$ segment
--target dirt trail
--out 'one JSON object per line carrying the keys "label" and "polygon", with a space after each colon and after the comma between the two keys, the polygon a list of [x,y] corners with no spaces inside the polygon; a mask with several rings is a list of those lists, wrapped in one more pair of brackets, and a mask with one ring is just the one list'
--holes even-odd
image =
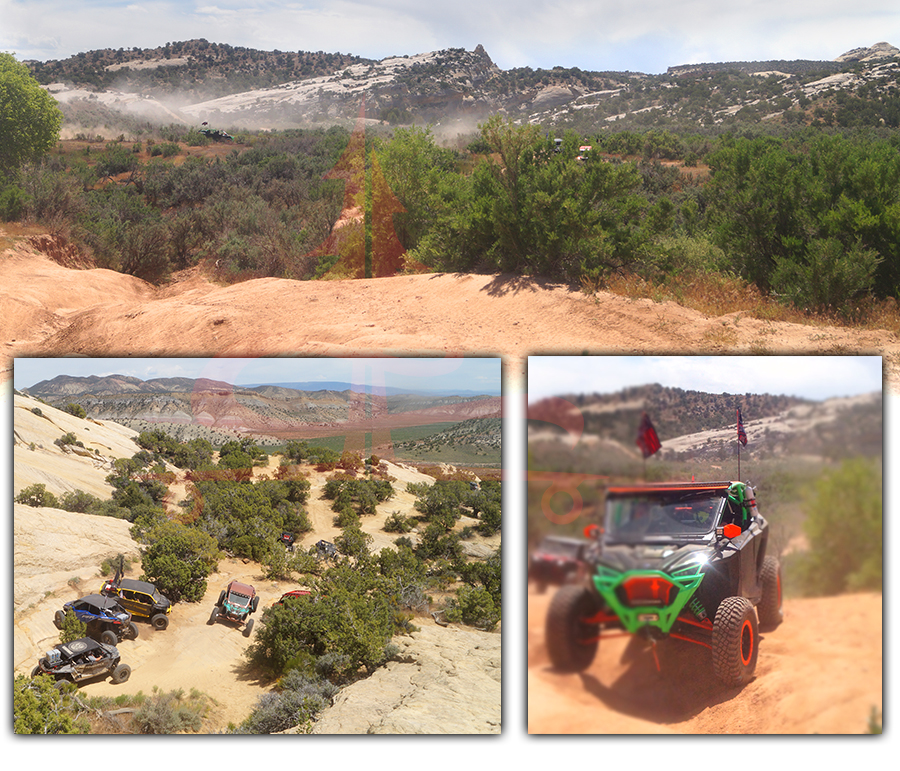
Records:
{"label": "dirt trail", "polygon": [[651,652],[629,648],[627,636],[601,640],[597,658],[584,674],[559,674],[551,668],[544,644],[544,619],[553,594],[552,588],[544,595],[528,594],[528,733],[697,734],[797,734],[864,733],[872,706],[882,710],[882,595],[859,594],[817,599],[785,600],[785,621],[778,629],[761,635],[756,679],[742,689],[724,688],[712,676],[708,651],[698,646],[668,640],[658,646],[661,671],[657,671]]}
{"label": "dirt trail", "polygon": [[[408,275],[381,279],[301,282],[267,277],[225,287],[212,284],[194,268],[161,289],[109,270],[68,270],[20,241],[0,254],[0,359],[0,382],[6,379],[14,356],[205,355],[233,356],[316,355],[503,356],[506,393],[523,392],[528,354],[634,353],[805,353],[842,351],[885,354],[889,377],[896,382],[900,357],[900,338],[885,331],[864,331],[761,321],[735,313],[715,318],[669,303],[635,300],[603,292],[591,298],[575,288],[538,279],[501,275],[442,274]],[[11,243],[0,227],[0,244]]]}
{"label": "dirt trail", "polygon": [[[139,639],[118,644],[124,660],[133,670],[128,683],[117,686],[107,679],[82,685],[81,690],[90,695],[115,696],[124,693],[152,693],[154,686],[162,691],[198,689],[216,702],[202,729],[204,733],[219,731],[248,717],[260,695],[272,689],[272,683],[248,666],[244,653],[254,636],[244,637],[242,629],[223,621],[210,626],[207,621],[220,592],[233,578],[253,585],[260,597],[259,611],[254,618],[257,624],[262,611],[287,591],[300,586],[295,582],[265,580],[258,564],[236,559],[221,559],[216,573],[209,577],[207,591],[199,603],[177,603],[172,610],[168,629],[158,632],[147,623],[139,622]],[[59,633],[53,624],[53,614],[66,602],[100,589],[103,579],[96,571],[75,585],[66,584],[66,578],[79,571],[72,565],[67,571],[46,574],[40,599],[17,608],[14,623],[14,661],[16,674],[29,674],[38,658],[59,641]],[[376,515],[363,517],[362,528],[373,535],[373,550],[392,545],[395,536],[382,531],[384,521],[394,510],[413,515],[414,497],[405,491],[407,481],[430,482],[434,479],[405,466],[388,463],[397,495],[377,508]],[[334,510],[320,494],[329,474],[308,470],[312,489],[306,507],[314,528],[297,542],[302,549],[322,538],[332,541],[341,531],[333,525]],[[29,556],[19,552],[23,539],[17,540],[16,565],[30,564],[27,557],[50,549],[51,543],[40,543],[40,530],[30,530]],[[170,503],[183,499],[187,492],[182,480],[173,486]],[[272,473],[280,458],[270,457],[270,467],[255,469],[255,476]],[[36,585],[42,576],[32,575],[29,580]],[[128,577],[139,578],[140,567]],[[499,535],[487,542],[497,546]],[[16,468],[24,468],[26,457]],[[416,623],[431,623],[428,618]]]}

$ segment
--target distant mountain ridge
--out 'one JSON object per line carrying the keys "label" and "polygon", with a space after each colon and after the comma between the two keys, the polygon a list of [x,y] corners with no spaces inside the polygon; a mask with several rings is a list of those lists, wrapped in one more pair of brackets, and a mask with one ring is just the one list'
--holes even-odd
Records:
{"label": "distant mountain ridge", "polygon": [[83,53],[62,61],[27,62],[38,80],[49,87],[71,120],[100,119],[119,109],[160,122],[213,123],[222,127],[283,128],[355,120],[364,101],[367,119],[395,124],[477,121],[498,111],[518,120],[577,128],[652,124],[656,119],[705,125],[728,122],[737,116],[744,121],[828,122],[828,112],[846,105],[835,104],[832,95],[842,91],[878,108],[864,119],[893,125],[892,108],[900,65],[900,50],[885,42],[849,51],[832,60],[733,62],[677,65],[658,75],[636,72],[586,71],[573,67],[499,69],[481,45],[470,51],[458,48],[372,60],[343,54],[261,51],[200,40],[172,43],[153,49],[108,49]]}
{"label": "distant mountain ridge", "polygon": [[[338,392],[349,391],[362,392],[371,391],[371,387],[344,381],[310,381],[267,383],[236,385],[206,378],[195,378],[179,377],[142,379],[132,376],[114,374],[103,376],[79,376],[59,375],[50,380],[44,380],[25,390],[30,394],[46,398],[54,398],[58,396],[83,394],[102,395],[126,392],[146,393],[219,389],[266,391],[274,395],[280,390],[285,397],[291,397],[294,392],[306,392],[329,391]],[[383,392],[389,394],[417,394],[425,396],[457,396],[472,397],[498,394],[470,390],[434,389],[413,389],[394,387],[384,387]]]}
{"label": "distant mountain ridge", "polygon": [[[501,413],[501,397],[491,395],[450,395],[401,392],[373,396],[348,387],[341,390],[324,389],[302,390],[279,385],[235,386],[222,381],[200,378],[158,378],[145,381],[134,377],[118,375],[82,377],[60,375],[50,380],[44,380],[23,391],[56,407],[63,407],[72,402],[79,404],[92,418],[112,420],[141,431],[154,425],[190,439],[202,428],[220,432],[289,437],[301,430],[324,435],[345,431],[364,431],[499,417]],[[193,433],[185,434],[185,427],[190,427]]]}
{"label": "distant mountain ridge", "polygon": [[570,394],[543,400],[528,406],[529,432],[546,440],[577,436],[591,437],[620,448],[623,453],[639,456],[635,443],[642,414],[647,412],[663,445],[660,456],[665,459],[721,459],[734,453],[736,445],[736,411],[740,407],[748,439],[748,450],[757,457],[791,455],[820,455],[837,458],[856,453],[868,455],[881,453],[883,439],[883,402],[881,393],[817,402],[790,396],[763,394],[713,394],[652,384],[624,389],[612,394]]}

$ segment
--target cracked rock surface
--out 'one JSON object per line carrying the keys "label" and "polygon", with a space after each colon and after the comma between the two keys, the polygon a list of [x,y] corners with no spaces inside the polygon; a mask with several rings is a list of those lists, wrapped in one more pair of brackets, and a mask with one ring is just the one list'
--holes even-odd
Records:
{"label": "cracked rock surface", "polygon": [[317,734],[484,734],[501,733],[501,635],[455,626],[441,627],[428,620],[416,620],[423,626],[410,636],[395,637],[392,642],[400,648],[399,656],[370,677],[344,688],[336,697],[333,705],[324,711],[312,730]]}

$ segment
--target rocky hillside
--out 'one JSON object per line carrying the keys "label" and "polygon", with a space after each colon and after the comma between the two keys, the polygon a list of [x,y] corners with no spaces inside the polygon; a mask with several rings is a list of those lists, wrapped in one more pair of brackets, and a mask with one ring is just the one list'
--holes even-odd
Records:
{"label": "rocky hillside", "polygon": [[212,124],[232,128],[282,128],[355,119],[364,103],[367,118],[394,124],[427,123],[463,129],[497,111],[520,120],[587,131],[626,126],[643,127],[663,121],[666,125],[704,127],[744,123],[897,126],[900,118],[896,88],[900,74],[900,50],[885,42],[847,52],[830,61],[756,61],[677,65],[660,74],[584,71],[576,67],[499,69],[481,45],[472,50],[448,49],[374,61],[342,54],[260,51],[195,40],[152,49],[104,50],[81,53],[64,61],[28,62],[35,75],[56,96],[71,123],[101,126],[117,113],[160,123]]}
{"label": "rocky hillside", "polygon": [[[334,705],[323,711],[317,733],[499,733],[501,722],[501,635],[456,625],[439,626],[427,613],[414,621],[419,630],[394,638],[401,654],[372,678],[358,682],[338,695]],[[126,693],[196,689],[213,697],[217,706],[204,718],[203,733],[220,732],[244,719],[273,684],[248,672],[244,652],[250,640],[224,625],[210,626],[206,621],[219,590],[234,578],[256,586],[265,608],[296,584],[263,579],[258,563],[222,558],[201,603],[176,603],[168,629],[157,633],[142,624],[138,639],[120,645],[133,672]],[[13,659],[15,674],[29,674],[42,653],[60,640],[53,622],[54,612],[68,601],[97,590],[102,580],[98,568],[101,562],[120,553],[139,558],[140,545],[129,536],[130,523],[116,518],[17,504],[14,509],[13,570],[14,627]],[[13,494],[37,482],[57,496],[80,489],[106,499],[113,489],[104,481],[115,458],[130,457],[138,450],[134,432],[110,422],[76,417],[16,392],[13,407],[14,449]],[[325,476],[311,474],[312,494],[307,508],[315,529],[304,536],[302,547],[336,535],[331,504],[321,496]],[[377,547],[389,546],[393,539],[381,529],[390,511],[412,515],[415,496],[401,490],[364,524],[375,531]],[[82,693],[114,697],[122,694],[122,687],[103,681],[81,685]],[[400,484],[434,480],[410,468],[388,465]],[[500,545],[500,534],[466,544],[486,557]],[[85,447],[56,445],[54,439],[72,431]],[[140,577],[139,561],[128,577]]]}
{"label": "rocky hillside", "polygon": [[881,393],[815,402],[789,397],[764,394],[713,394],[650,385],[630,388],[614,394],[572,395],[542,401],[529,406],[529,443],[532,450],[542,443],[570,443],[563,428],[583,425],[584,435],[590,442],[602,442],[608,453],[640,458],[635,442],[642,412],[648,413],[662,443],[659,458],[666,460],[723,460],[733,457],[736,444],[736,409],[740,406],[749,441],[745,452],[756,459],[803,455],[829,458],[881,454],[883,442],[883,402]]}
{"label": "rocky hillside", "polygon": [[237,434],[254,433],[261,442],[277,443],[287,436],[311,431],[318,434],[348,431],[376,421],[408,426],[458,422],[472,419],[500,417],[500,397],[483,396],[450,396],[400,393],[374,399],[352,390],[305,390],[269,385],[246,387],[204,379],[170,378],[143,380],[119,375],[83,378],[60,375],[50,380],[40,382],[28,389],[28,393],[60,408],[74,401],[95,418],[115,421],[139,431],[153,427],[162,428],[180,440],[202,437],[216,444],[232,439]]}
{"label": "rocky hillside", "polygon": [[[115,459],[134,455],[140,449],[134,441],[135,432],[114,423],[79,418],[16,393],[13,405],[13,428],[14,496],[30,485],[43,484],[46,490],[56,496],[79,490],[107,500],[114,489],[105,481]],[[138,555],[138,545],[129,536],[129,522],[109,517],[100,517],[48,508],[14,504],[14,544],[15,562],[14,602],[17,613],[42,599],[47,592],[56,591],[74,580],[74,586],[94,575],[102,560],[119,554]],[[56,440],[71,431],[84,446],[56,444]]]}

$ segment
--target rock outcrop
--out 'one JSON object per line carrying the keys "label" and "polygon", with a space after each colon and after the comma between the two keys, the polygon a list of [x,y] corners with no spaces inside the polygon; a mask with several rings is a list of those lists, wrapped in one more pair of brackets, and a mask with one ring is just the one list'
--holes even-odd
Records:
{"label": "rock outcrop", "polygon": [[501,635],[464,628],[435,626],[431,621],[416,621],[423,624],[420,630],[407,637],[395,637],[393,642],[401,648],[398,657],[366,679],[344,688],[337,696],[334,704],[323,712],[313,729],[316,734],[477,734],[501,733]]}
{"label": "rock outcrop", "polygon": [[889,58],[900,56],[900,49],[886,42],[880,42],[868,47],[864,47],[853,49],[837,57],[835,61],[841,62],[864,61],[870,61],[878,59]]}

